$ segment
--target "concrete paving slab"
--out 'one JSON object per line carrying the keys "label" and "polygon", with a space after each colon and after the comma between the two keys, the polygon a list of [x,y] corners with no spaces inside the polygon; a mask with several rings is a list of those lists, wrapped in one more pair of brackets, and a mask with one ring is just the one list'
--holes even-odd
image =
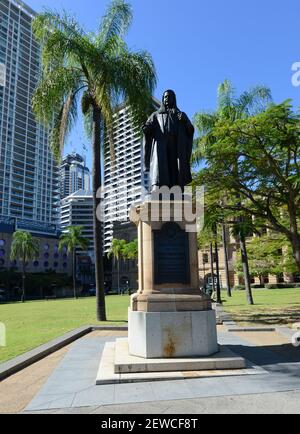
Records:
{"label": "concrete paving slab", "polygon": [[100,389],[93,386],[83,391],[76,393],[73,401],[71,406],[78,407],[90,406],[99,405],[104,405],[109,404],[115,401],[115,385],[107,385],[109,386],[104,386]]}

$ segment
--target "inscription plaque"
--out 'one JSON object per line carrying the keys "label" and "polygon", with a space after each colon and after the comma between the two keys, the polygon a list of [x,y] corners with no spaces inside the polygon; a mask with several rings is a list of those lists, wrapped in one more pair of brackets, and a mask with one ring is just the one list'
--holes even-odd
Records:
{"label": "inscription plaque", "polygon": [[190,268],[189,245],[189,235],[185,231],[181,229],[179,225],[175,223],[166,223],[161,230],[154,231],[154,274],[155,284],[190,284]]}

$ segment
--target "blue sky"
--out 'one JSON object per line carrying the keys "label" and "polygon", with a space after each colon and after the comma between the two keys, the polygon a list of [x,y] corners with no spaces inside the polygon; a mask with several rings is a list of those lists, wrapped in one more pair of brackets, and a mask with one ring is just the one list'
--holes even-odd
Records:
{"label": "blue sky", "polygon": [[[276,103],[292,97],[296,107],[300,106],[300,87],[294,87],[291,82],[293,63],[300,62],[300,37],[299,25],[300,5],[298,0],[281,1],[255,0],[244,2],[237,0],[132,0],[134,15],[134,21],[126,39],[132,49],[147,49],[152,55],[158,72],[158,85],[154,95],[160,99],[164,89],[173,88],[177,94],[179,107],[192,117],[196,111],[214,109],[218,84],[226,78],[231,80],[239,92],[257,84],[263,84],[271,87]],[[109,0],[25,0],[28,5],[38,12],[45,6],[58,10],[64,9],[74,14],[87,30],[95,30]],[[74,149],[81,153],[83,143],[88,143],[79,123],[72,134],[67,150]]]}

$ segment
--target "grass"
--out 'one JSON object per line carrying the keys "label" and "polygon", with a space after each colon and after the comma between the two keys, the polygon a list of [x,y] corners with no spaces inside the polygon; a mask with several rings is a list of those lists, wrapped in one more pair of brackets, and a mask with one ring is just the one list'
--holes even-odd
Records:
{"label": "grass", "polygon": [[255,306],[249,306],[246,301],[246,293],[243,291],[234,291],[231,299],[224,293],[223,298],[224,302],[223,306],[225,311],[231,314],[233,320],[242,325],[285,325],[290,326],[295,323],[300,321],[300,289],[279,289],[275,290],[253,290]]}
{"label": "grass", "polygon": [[96,319],[96,298],[84,298],[77,300],[62,300],[31,302],[0,305],[0,323],[4,323],[6,327],[6,347],[0,347],[0,362],[4,362],[51,340],[67,332],[84,325],[121,325],[126,324],[128,315],[129,296],[110,296],[106,298],[107,302],[107,309],[108,323],[99,323]]}

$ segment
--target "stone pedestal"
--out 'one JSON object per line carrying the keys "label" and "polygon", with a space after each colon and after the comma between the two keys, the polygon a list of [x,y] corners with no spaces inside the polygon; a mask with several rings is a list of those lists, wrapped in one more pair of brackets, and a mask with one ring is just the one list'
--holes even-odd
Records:
{"label": "stone pedestal", "polygon": [[183,201],[156,202],[150,201],[136,207],[131,212],[131,220],[137,224],[138,228],[139,256],[139,291],[132,296],[129,317],[129,353],[135,356],[147,358],[168,358],[206,356],[212,355],[218,351],[215,314],[212,308],[210,297],[202,293],[199,288],[199,278],[197,233],[195,229],[195,220],[188,221],[186,211],[191,204]]}
{"label": "stone pedestal", "polygon": [[211,310],[207,311],[171,312],[160,312],[154,313],[129,311],[129,353],[134,356],[141,357],[148,359],[167,358],[201,357],[216,354],[219,349],[217,340],[215,311]]}

